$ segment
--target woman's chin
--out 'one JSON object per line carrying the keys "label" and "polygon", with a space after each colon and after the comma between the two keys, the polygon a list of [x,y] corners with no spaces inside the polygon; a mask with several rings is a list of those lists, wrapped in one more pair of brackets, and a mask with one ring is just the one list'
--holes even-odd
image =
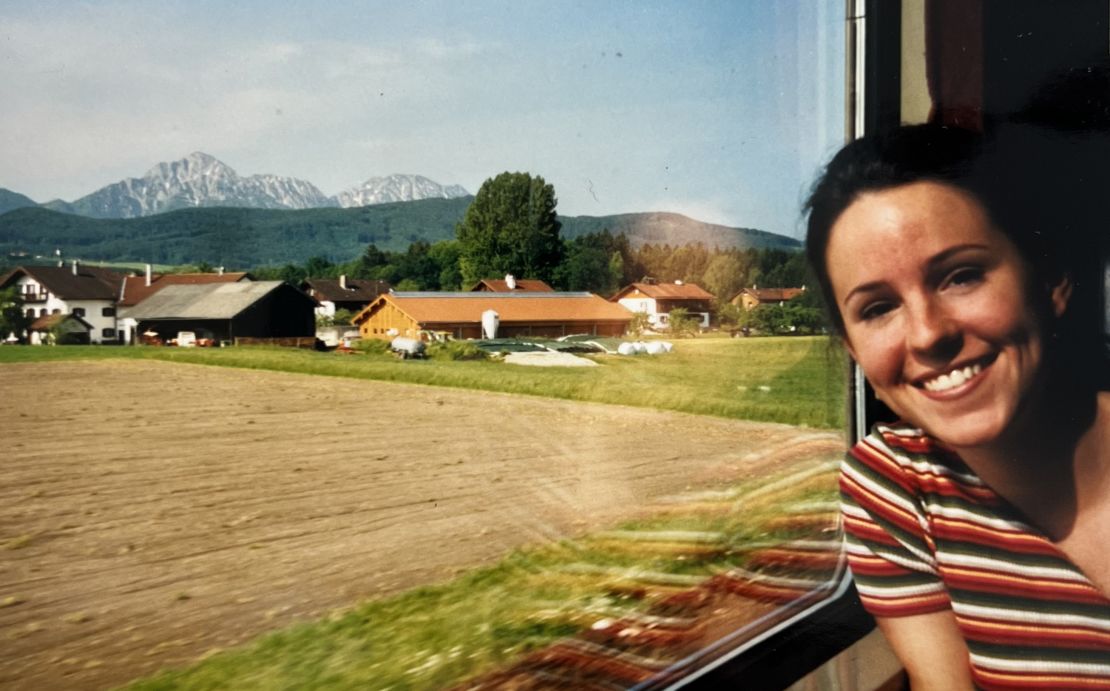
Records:
{"label": "woman's chin", "polygon": [[914,421],[914,423],[932,437],[951,449],[972,449],[996,444],[1003,436],[1006,429],[1005,420],[997,415],[979,413],[966,415],[950,419],[938,419]]}

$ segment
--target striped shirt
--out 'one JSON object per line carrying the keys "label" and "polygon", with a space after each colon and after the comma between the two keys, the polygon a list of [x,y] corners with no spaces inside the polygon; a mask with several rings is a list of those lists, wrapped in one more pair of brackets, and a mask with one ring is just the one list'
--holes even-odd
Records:
{"label": "striped shirt", "polygon": [[955,455],[913,427],[879,425],[847,455],[840,481],[847,556],[864,606],[876,617],[898,617],[952,609],[969,649],[974,682],[984,689],[1110,689],[1110,601],[1044,536],[983,482]]}

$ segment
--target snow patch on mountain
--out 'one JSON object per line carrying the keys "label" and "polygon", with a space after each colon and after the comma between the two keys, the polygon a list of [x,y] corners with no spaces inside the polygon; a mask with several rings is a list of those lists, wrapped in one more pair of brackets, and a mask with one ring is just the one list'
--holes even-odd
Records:
{"label": "snow patch on mountain", "polygon": [[335,198],[339,206],[345,208],[393,202],[411,201],[434,198],[454,198],[467,196],[468,192],[460,186],[456,185],[443,186],[425,177],[418,175],[395,174],[385,177],[373,177],[357,187],[338,193]]}

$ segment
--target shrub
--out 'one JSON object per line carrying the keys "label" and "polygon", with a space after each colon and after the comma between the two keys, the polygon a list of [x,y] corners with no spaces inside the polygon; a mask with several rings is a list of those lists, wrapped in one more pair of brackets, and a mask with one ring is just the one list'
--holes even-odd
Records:
{"label": "shrub", "polygon": [[488,353],[477,347],[474,343],[467,341],[453,341],[429,343],[425,352],[429,358],[445,360],[483,360],[488,358]]}
{"label": "shrub", "polygon": [[699,318],[691,314],[684,308],[676,308],[671,310],[668,316],[668,327],[673,337],[684,337],[696,335],[700,329],[700,322]]}
{"label": "shrub", "polygon": [[369,354],[384,354],[389,352],[389,341],[375,338],[368,338],[356,340],[350,345],[352,349],[360,353]]}
{"label": "shrub", "polygon": [[628,326],[627,331],[628,335],[634,337],[638,337],[650,328],[651,324],[647,313],[638,311],[633,313],[633,317]]}

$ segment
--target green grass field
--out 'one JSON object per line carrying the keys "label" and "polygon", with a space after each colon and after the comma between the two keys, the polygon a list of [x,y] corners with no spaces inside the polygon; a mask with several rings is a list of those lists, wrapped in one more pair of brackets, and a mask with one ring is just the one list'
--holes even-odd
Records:
{"label": "green grass field", "polygon": [[493,361],[400,360],[388,355],[344,355],[289,349],[254,347],[211,349],[183,349],[164,347],[111,347],[89,346],[32,347],[0,346],[0,363],[87,358],[146,358],[206,365],[260,369],[545,396],[564,399],[629,405],[700,414],[826,428],[842,428],[845,417],[845,361],[843,352],[824,336],[738,339],[710,338],[678,340],[672,353],[655,356],[594,356],[601,366],[590,368],[558,368],[517,366]]}

